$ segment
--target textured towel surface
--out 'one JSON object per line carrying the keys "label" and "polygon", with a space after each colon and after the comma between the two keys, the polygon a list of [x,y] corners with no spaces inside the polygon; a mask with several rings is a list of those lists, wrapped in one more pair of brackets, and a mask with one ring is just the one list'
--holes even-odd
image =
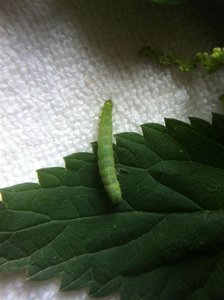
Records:
{"label": "textured towel surface", "polygon": [[[0,163],[1,167],[0,180],[1,187],[7,186],[26,181],[37,181],[35,170],[42,167],[55,166],[63,166],[63,156],[79,151],[90,150],[90,142],[97,138],[97,126],[99,110],[105,99],[111,98],[114,102],[114,132],[132,130],[140,132],[139,125],[147,121],[163,122],[163,117],[174,117],[184,120],[191,115],[209,119],[211,111],[222,112],[223,108],[217,99],[219,94],[223,93],[224,79],[223,72],[219,71],[211,76],[200,70],[189,74],[181,74],[176,70],[163,68],[137,56],[139,49],[144,45],[191,56],[195,51],[216,46],[221,38],[201,19],[196,16],[191,7],[161,8],[143,1],[129,0],[76,0],[72,1],[46,0],[7,0],[0,3],[0,67],[1,71],[0,84],[0,140]],[[73,293],[58,293],[59,281],[53,280],[42,283],[32,283],[24,280],[23,276],[3,275],[0,281],[0,300],[14,300],[87,299],[85,292]]]}

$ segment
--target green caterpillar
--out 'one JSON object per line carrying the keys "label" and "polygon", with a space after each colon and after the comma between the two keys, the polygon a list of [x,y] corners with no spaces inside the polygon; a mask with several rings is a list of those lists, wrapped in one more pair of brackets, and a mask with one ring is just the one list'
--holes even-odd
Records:
{"label": "green caterpillar", "polygon": [[101,112],[99,127],[98,146],[97,152],[98,158],[98,163],[99,171],[104,187],[107,192],[109,197],[114,205],[118,204],[122,199],[122,195],[120,185],[117,178],[114,159],[113,155],[112,138],[112,110],[113,104],[111,100],[106,100]]}

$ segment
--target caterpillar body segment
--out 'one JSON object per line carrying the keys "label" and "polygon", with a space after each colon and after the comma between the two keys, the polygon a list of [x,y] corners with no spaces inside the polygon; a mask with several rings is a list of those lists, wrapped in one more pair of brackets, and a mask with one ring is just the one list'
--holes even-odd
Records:
{"label": "caterpillar body segment", "polygon": [[97,154],[98,156],[98,163],[99,171],[104,187],[107,192],[109,197],[114,205],[118,204],[122,199],[122,195],[120,185],[117,179],[114,158],[113,154],[112,137],[112,109],[113,105],[111,100],[106,100],[101,112],[99,127],[98,146]]}

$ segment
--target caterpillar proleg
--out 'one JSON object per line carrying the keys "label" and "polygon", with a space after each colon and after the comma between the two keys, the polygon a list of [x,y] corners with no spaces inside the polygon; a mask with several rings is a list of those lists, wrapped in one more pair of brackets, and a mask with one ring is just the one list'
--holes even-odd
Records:
{"label": "caterpillar proleg", "polygon": [[104,104],[101,113],[99,125],[98,146],[97,154],[98,156],[98,163],[99,171],[104,187],[107,192],[109,197],[114,205],[118,204],[122,199],[121,188],[117,178],[114,159],[113,153],[112,140],[112,110],[113,104],[111,100],[107,100]]}

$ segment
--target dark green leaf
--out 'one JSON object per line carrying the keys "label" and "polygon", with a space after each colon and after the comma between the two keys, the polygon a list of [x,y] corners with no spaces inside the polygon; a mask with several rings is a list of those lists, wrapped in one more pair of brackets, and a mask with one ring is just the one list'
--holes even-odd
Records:
{"label": "dark green leaf", "polygon": [[217,141],[217,140],[212,131],[212,127],[210,123],[204,120],[194,117],[189,117],[190,122],[193,129],[199,134],[203,136],[208,139],[212,140],[213,141]]}
{"label": "dark green leaf", "polygon": [[[80,289],[86,287],[92,296],[105,296],[118,292],[123,300],[192,300],[201,299],[209,300],[224,299],[224,170],[224,116],[214,113],[212,124],[197,118],[190,118],[191,125],[172,119],[166,119],[166,126],[151,123],[142,125],[143,135],[129,132],[116,135],[117,142],[114,146],[117,172],[124,199],[118,207],[112,207],[99,177],[96,156],[90,153],[76,153],[65,158],[65,168],[47,168],[38,170],[39,184],[28,183],[2,189],[3,204],[0,209],[0,272],[7,272],[25,269],[28,277],[33,280],[43,280],[54,277],[62,278],[61,289],[66,290]],[[96,151],[97,144],[93,146]]]}
{"label": "dark green leaf", "polygon": [[220,114],[214,113],[213,112],[212,127],[213,133],[215,134],[220,144],[224,147],[224,116]]}
{"label": "dark green leaf", "polygon": [[224,168],[224,147],[220,144],[205,137],[197,132],[193,127],[186,123],[182,122],[178,120],[170,119],[166,119],[166,126],[170,135],[182,145],[185,149],[189,155],[192,161],[213,166],[219,168]]}

